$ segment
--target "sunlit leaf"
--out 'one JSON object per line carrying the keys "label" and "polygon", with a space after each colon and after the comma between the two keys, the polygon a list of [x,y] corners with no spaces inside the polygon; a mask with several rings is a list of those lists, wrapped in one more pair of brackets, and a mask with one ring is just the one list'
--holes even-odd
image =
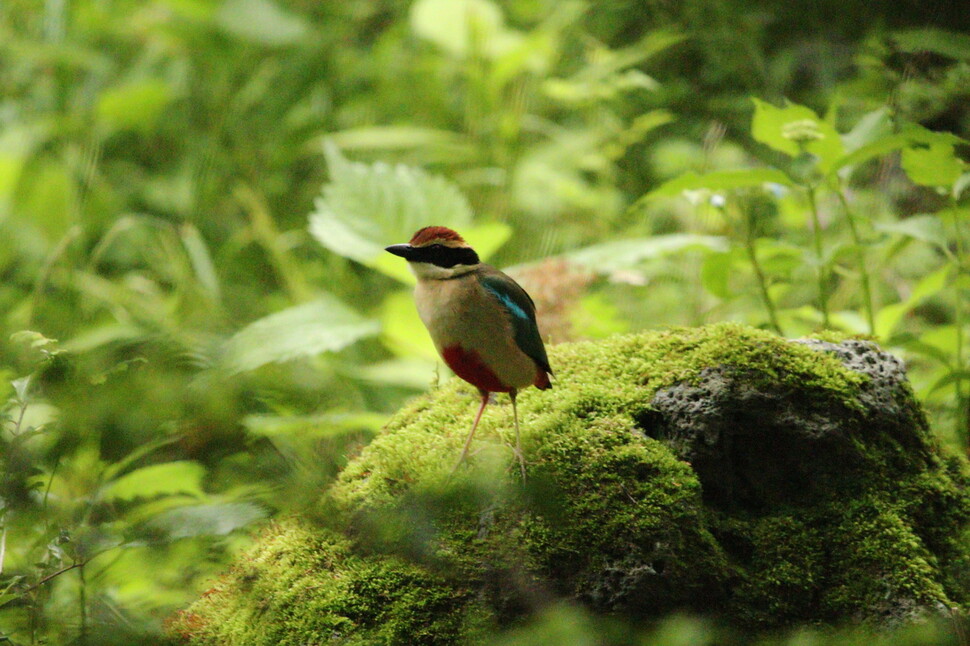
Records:
{"label": "sunlit leaf", "polygon": [[404,151],[411,150],[420,151],[422,158],[442,158],[450,161],[474,159],[477,154],[473,141],[461,133],[445,130],[405,125],[393,125],[383,126],[375,125],[328,133],[327,138],[333,141],[343,151]]}
{"label": "sunlit leaf", "polygon": [[145,498],[169,494],[186,494],[196,496],[203,496],[202,480],[205,475],[205,467],[197,462],[183,460],[152,465],[140,468],[123,475],[108,485],[104,492],[104,497],[111,499],[130,500],[136,498]]}
{"label": "sunlit leaf", "polygon": [[269,363],[286,361],[298,358],[315,356],[323,352],[337,351],[358,340],[376,334],[379,329],[377,321],[365,318],[328,294],[315,301],[299,305],[265,317],[247,326],[227,341],[223,349],[223,366],[232,373],[253,370]]}
{"label": "sunlit leaf", "polygon": [[950,187],[961,175],[963,171],[963,164],[955,154],[954,145],[946,143],[935,143],[925,147],[910,147],[902,150],[901,164],[905,172],[914,183],[926,186],[937,187]]}
{"label": "sunlit leaf", "polygon": [[509,37],[509,33],[505,28],[501,10],[492,0],[418,0],[411,6],[410,19],[411,27],[417,35],[437,45],[455,56],[463,57],[469,55],[477,47],[479,51],[494,56],[507,49],[511,43],[503,42]]}
{"label": "sunlit leaf", "polygon": [[729,252],[715,252],[706,255],[701,266],[701,283],[707,291],[721,299],[727,299],[732,296],[728,287],[729,281],[734,263],[734,255]]}
{"label": "sunlit leaf", "polygon": [[893,121],[891,111],[886,107],[881,107],[864,115],[856,124],[851,131],[842,136],[843,143],[847,152],[851,153],[863,147],[893,134]]}
{"label": "sunlit leaf", "polygon": [[789,103],[781,108],[753,97],[755,109],[752,125],[752,136],[758,141],[791,157],[796,157],[804,151],[818,157],[820,167],[824,173],[844,154],[844,147],[840,135],[829,122],[820,118],[814,111],[805,106]]}
{"label": "sunlit leaf", "polygon": [[27,166],[24,170],[17,195],[15,213],[23,224],[42,233],[45,240],[51,244],[58,244],[67,236],[71,235],[71,228],[76,222],[75,213],[79,190],[71,169],[63,163],[44,160],[36,164]]}
{"label": "sunlit leaf", "polygon": [[179,507],[165,511],[154,518],[147,524],[152,530],[164,532],[170,540],[207,535],[213,536],[224,535],[267,516],[266,511],[255,504],[240,502],[236,503],[212,504]]}
{"label": "sunlit leaf", "polygon": [[344,434],[350,431],[358,431],[362,430],[377,431],[387,422],[388,416],[384,414],[363,411],[348,413],[329,413],[321,415],[303,416],[250,415],[244,418],[242,423],[251,434],[269,437],[291,435],[306,438],[318,438]]}
{"label": "sunlit leaf", "polygon": [[418,229],[431,225],[446,226],[458,230],[484,260],[510,236],[512,230],[503,223],[491,223],[476,227],[472,225],[472,211],[466,199],[456,186],[442,177],[430,175],[420,169],[401,165],[392,166],[379,162],[371,165],[347,161],[331,142],[325,148],[331,180],[324,186],[322,196],[317,199],[315,212],[310,215],[310,233],[323,245],[331,251],[378,270],[402,282],[414,283],[405,261],[384,252],[385,246],[407,242]]}
{"label": "sunlit leaf", "polygon": [[875,335],[881,339],[888,339],[904,316],[926,299],[940,292],[946,285],[951,269],[951,265],[944,265],[939,269],[925,276],[919,281],[905,301],[883,307],[875,314]]}
{"label": "sunlit leaf", "polygon": [[889,222],[874,222],[874,228],[878,231],[907,236],[936,246],[942,249],[946,249],[948,243],[942,220],[938,215],[929,214],[911,216],[900,220]]}
{"label": "sunlit leaf", "polygon": [[918,337],[921,344],[934,348],[948,359],[947,365],[953,367],[953,359],[957,353],[957,349],[961,341],[961,334],[955,325],[937,325],[929,328]]}
{"label": "sunlit leaf", "polygon": [[260,44],[272,46],[282,46],[296,43],[308,36],[309,28],[303,17],[284,9],[269,0],[226,0],[216,15],[217,22],[225,31],[239,38]]}
{"label": "sunlit leaf", "polygon": [[[436,357],[424,356],[404,357],[381,362],[363,365],[349,365],[339,366],[340,373],[362,381],[377,384],[421,390],[426,389],[432,381],[437,365]],[[397,347],[403,345],[387,338],[388,344]],[[421,333],[416,328],[414,333]]]}
{"label": "sunlit leaf", "polygon": [[691,251],[725,252],[729,247],[728,239],[717,236],[707,236],[688,234],[671,234],[645,238],[614,241],[588,247],[565,254],[565,258],[577,264],[583,265],[597,272],[608,273],[634,267],[646,260],[654,259],[673,254]]}
{"label": "sunlit leaf", "polygon": [[752,169],[714,171],[702,174],[689,171],[663,184],[645,195],[641,199],[648,200],[661,197],[669,197],[678,196],[687,191],[693,191],[704,190],[713,192],[747,188],[763,187],[767,185],[775,185],[788,186],[792,185],[792,180],[780,170],[769,168]]}
{"label": "sunlit leaf", "polygon": [[941,132],[935,132],[914,124],[906,124],[899,133],[883,135],[853,150],[835,162],[830,170],[842,174],[849,172],[855,167],[862,163],[900,149],[916,145],[932,146],[937,145],[955,145],[964,141],[951,133]]}
{"label": "sunlit leaf", "polygon": [[430,361],[438,361],[438,356],[430,337],[418,315],[414,301],[413,294],[409,291],[397,291],[385,297],[381,310],[381,341],[398,356],[417,357]]}
{"label": "sunlit leaf", "polygon": [[98,101],[96,113],[100,123],[109,130],[130,130],[147,132],[154,128],[163,110],[174,98],[171,87],[165,82],[157,79],[149,79],[108,89],[101,94]]}
{"label": "sunlit leaf", "polygon": [[602,293],[595,293],[584,296],[577,307],[570,312],[569,319],[575,333],[585,338],[600,339],[629,331],[630,327],[629,321],[624,318],[616,304],[611,301]]}
{"label": "sunlit leaf", "polygon": [[965,382],[970,383],[970,370],[954,370],[946,373],[929,387],[927,395],[931,395],[937,391],[951,385],[955,385],[961,382]]}

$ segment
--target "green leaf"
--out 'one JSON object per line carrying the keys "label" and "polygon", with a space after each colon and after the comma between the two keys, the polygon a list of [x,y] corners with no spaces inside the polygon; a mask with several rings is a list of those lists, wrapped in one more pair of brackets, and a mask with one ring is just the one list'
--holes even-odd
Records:
{"label": "green leaf", "polygon": [[945,288],[952,266],[948,264],[935,271],[923,277],[918,283],[905,301],[881,308],[875,315],[875,335],[881,339],[888,339],[904,316],[914,309],[924,300],[938,293]]}
{"label": "green leaf", "polygon": [[931,28],[919,28],[909,30],[893,32],[891,37],[896,47],[901,51],[908,53],[920,53],[931,52],[957,60],[970,60],[970,38],[967,34]]}
{"label": "green leaf", "polygon": [[709,254],[705,257],[701,267],[701,282],[704,288],[713,295],[724,300],[730,299],[732,295],[729,289],[729,281],[734,263],[734,255],[730,252],[715,252]]}
{"label": "green leaf", "polygon": [[863,116],[856,124],[851,131],[842,136],[842,140],[847,152],[851,153],[863,147],[893,134],[893,124],[891,111],[886,107],[881,107]]}
{"label": "green leaf", "polygon": [[922,214],[908,217],[901,220],[890,222],[875,222],[873,226],[875,230],[882,232],[902,235],[934,245],[942,249],[947,249],[948,243],[942,220],[938,215],[930,214]]}
{"label": "green leaf", "polygon": [[16,196],[13,212],[19,221],[19,225],[41,232],[48,243],[64,245],[65,238],[73,235],[71,227],[76,226],[79,191],[74,171],[67,165],[58,161],[41,159],[25,167]]}
{"label": "green leaf", "polygon": [[953,359],[957,354],[957,349],[961,341],[961,336],[960,332],[955,325],[939,325],[931,327],[919,337],[920,343],[931,348],[935,348],[939,352],[947,357],[947,365],[952,368],[953,364]]}
{"label": "green leaf", "polygon": [[384,248],[391,244],[407,242],[418,229],[430,225],[448,226],[459,231],[484,259],[511,235],[511,229],[506,224],[496,223],[473,227],[471,207],[464,196],[455,185],[442,177],[430,175],[420,169],[402,165],[392,166],[379,162],[371,165],[347,161],[331,141],[324,146],[331,179],[316,202],[316,209],[310,216],[310,233],[324,246],[333,252],[380,271],[404,283],[414,283],[405,261],[384,252]]}
{"label": "green leaf", "polygon": [[298,358],[315,356],[323,352],[337,351],[363,338],[377,334],[379,327],[377,322],[363,317],[329,294],[316,301],[292,307],[265,317],[245,327],[226,342],[223,349],[223,366],[232,373],[253,370],[272,362],[283,362]]}
{"label": "green leaf", "polygon": [[171,87],[165,82],[157,79],[149,79],[105,90],[99,98],[96,111],[99,123],[110,131],[129,130],[147,133],[154,129],[163,111],[174,98]]}
{"label": "green leaf", "polygon": [[826,173],[845,152],[842,140],[832,124],[818,117],[816,113],[808,107],[789,103],[781,108],[753,97],[755,108],[752,124],[752,136],[758,141],[791,157],[796,157],[804,151],[818,157],[821,170]]}
{"label": "green leaf", "polygon": [[769,168],[715,171],[704,174],[699,174],[689,171],[665,183],[643,196],[640,200],[650,200],[661,197],[669,197],[678,196],[686,191],[722,191],[745,188],[762,187],[768,184],[775,184],[785,186],[792,186],[792,180],[780,170]]}
{"label": "green leaf", "polygon": [[156,531],[163,531],[170,540],[199,536],[215,536],[224,535],[267,516],[266,511],[255,504],[240,502],[236,503],[210,504],[180,507],[163,512],[149,522],[148,527]]}
{"label": "green leaf", "polygon": [[104,497],[108,499],[129,500],[137,498],[148,498],[162,495],[183,494],[201,497],[204,493],[202,486],[202,480],[205,475],[205,466],[193,461],[173,461],[140,468],[123,475],[109,484],[105,489]]}
{"label": "green leaf", "polygon": [[933,143],[927,146],[906,148],[902,151],[901,164],[905,172],[914,183],[932,187],[951,187],[963,173],[963,163],[955,154],[954,145],[947,143]]}
{"label": "green leaf", "polygon": [[270,46],[280,46],[291,45],[299,42],[308,36],[309,28],[302,16],[285,10],[269,0],[226,0],[216,15],[216,21],[222,29],[236,37],[258,44]]}
{"label": "green leaf", "polygon": [[953,370],[946,373],[942,376],[928,388],[925,396],[932,395],[937,391],[951,385],[955,385],[961,382],[966,382],[970,383],[970,370]]}
{"label": "green leaf", "polygon": [[473,143],[467,136],[452,131],[406,125],[380,126],[375,125],[339,131],[328,134],[321,144],[330,138],[342,151],[401,151],[416,150],[421,152],[422,158],[428,158],[430,150],[437,154],[430,157],[451,160],[473,160],[477,154]]}
{"label": "green leaf", "polygon": [[[416,357],[398,358],[380,362],[361,365],[357,364],[348,364],[338,366],[339,373],[358,380],[375,384],[418,390],[425,390],[433,380],[437,364],[436,357],[429,356],[424,359]],[[396,347],[402,347],[399,342]],[[420,334],[418,330],[413,331]]]}
{"label": "green leaf", "polygon": [[630,323],[625,319],[616,304],[610,300],[602,293],[592,293],[584,296],[581,300],[578,307],[571,312],[569,319],[577,334],[585,338],[600,339],[630,331]]}
{"label": "green leaf", "polygon": [[882,136],[853,150],[839,160],[831,167],[830,172],[849,170],[858,165],[869,160],[909,146],[918,145],[958,144],[964,141],[951,133],[942,133],[931,131],[921,126],[908,124],[899,133]]}
{"label": "green leaf", "polygon": [[220,300],[220,288],[214,262],[204,239],[198,229],[190,223],[184,223],[179,230],[181,239],[196,276],[210,298],[216,301]]}
{"label": "green leaf", "polygon": [[611,273],[616,271],[635,267],[644,261],[654,259],[673,254],[689,251],[724,252],[730,247],[727,239],[719,236],[705,236],[690,234],[670,234],[645,238],[615,241],[591,246],[568,253],[564,257],[568,260],[602,273]]}
{"label": "green leaf", "polygon": [[250,415],[245,417],[242,423],[250,433],[266,437],[285,436],[298,436],[302,438],[324,438],[361,430],[378,431],[387,421],[388,415],[363,411],[351,413],[329,413],[321,415],[303,416]]}
{"label": "green leaf", "polygon": [[520,35],[505,29],[503,16],[500,8],[490,0],[418,0],[411,6],[410,19],[411,27],[417,35],[433,43],[457,57],[465,57],[472,53],[487,53],[491,58],[501,54],[522,39]]}
{"label": "green leaf", "polygon": [[419,357],[429,361],[438,361],[438,354],[425,327],[419,318],[412,293],[408,291],[397,291],[386,296],[381,307],[381,341],[397,355],[403,357]]}

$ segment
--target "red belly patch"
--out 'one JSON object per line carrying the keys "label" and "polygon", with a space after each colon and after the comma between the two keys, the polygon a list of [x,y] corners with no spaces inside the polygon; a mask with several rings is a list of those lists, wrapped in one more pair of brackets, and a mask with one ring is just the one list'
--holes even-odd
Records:
{"label": "red belly patch", "polygon": [[484,362],[475,350],[466,350],[456,344],[445,348],[442,352],[442,358],[452,371],[458,376],[481,390],[491,392],[509,392],[513,389],[502,384],[498,377]]}

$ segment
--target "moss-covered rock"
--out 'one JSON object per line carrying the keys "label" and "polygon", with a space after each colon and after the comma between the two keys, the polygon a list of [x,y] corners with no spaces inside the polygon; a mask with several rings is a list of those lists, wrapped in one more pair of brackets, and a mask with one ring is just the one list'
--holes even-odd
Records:
{"label": "moss-covered rock", "polygon": [[742,628],[769,629],[807,622],[899,622],[920,613],[970,604],[968,525],[970,521],[970,479],[965,462],[942,455],[910,390],[899,362],[866,341],[792,342],[742,326],[720,326],[619,337],[604,342],[567,344],[549,349],[557,380],[553,391],[524,391],[518,400],[529,479],[521,482],[511,448],[512,410],[504,401],[487,409],[468,464],[450,473],[475,409],[473,390],[456,379],[405,407],[324,494],[320,524],[291,518],[269,528],[250,554],[172,624],[172,632],[191,644],[451,644],[473,640],[564,598],[596,612],[644,619],[680,610],[706,614]]}

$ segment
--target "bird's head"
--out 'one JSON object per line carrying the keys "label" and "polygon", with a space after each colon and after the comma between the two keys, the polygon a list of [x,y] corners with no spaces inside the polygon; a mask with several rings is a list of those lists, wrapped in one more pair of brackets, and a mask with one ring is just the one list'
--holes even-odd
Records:
{"label": "bird's head", "polygon": [[448,228],[440,226],[429,226],[418,230],[407,244],[398,244],[387,247],[386,251],[407,260],[411,269],[419,279],[442,279],[451,278],[475,269],[480,261],[477,254],[462,238],[459,234]]}

